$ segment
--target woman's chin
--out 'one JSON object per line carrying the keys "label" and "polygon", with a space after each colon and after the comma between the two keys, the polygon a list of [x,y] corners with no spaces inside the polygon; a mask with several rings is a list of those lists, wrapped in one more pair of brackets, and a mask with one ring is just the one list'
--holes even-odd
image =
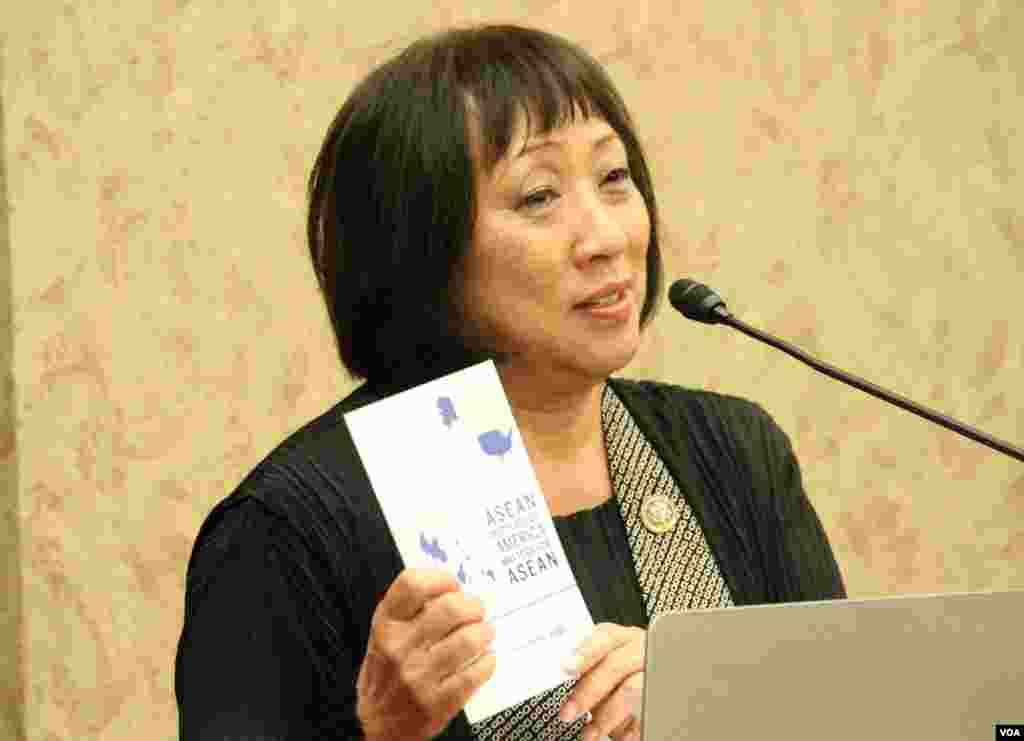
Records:
{"label": "woman's chin", "polygon": [[631,363],[639,350],[639,341],[633,342],[621,342],[614,346],[607,345],[589,348],[573,356],[570,361],[581,369],[588,376],[596,380],[603,380],[620,371]]}
{"label": "woman's chin", "polygon": [[613,339],[589,340],[581,342],[546,343],[546,351],[525,352],[506,352],[495,357],[495,363],[505,380],[539,377],[545,382],[554,382],[557,376],[583,378],[593,382],[599,382],[620,371],[632,362],[639,350],[641,337],[639,331],[625,333]]}
{"label": "woman's chin", "polygon": [[605,379],[621,371],[625,368],[632,362],[636,355],[636,348],[632,351],[610,359],[600,365],[595,374]]}

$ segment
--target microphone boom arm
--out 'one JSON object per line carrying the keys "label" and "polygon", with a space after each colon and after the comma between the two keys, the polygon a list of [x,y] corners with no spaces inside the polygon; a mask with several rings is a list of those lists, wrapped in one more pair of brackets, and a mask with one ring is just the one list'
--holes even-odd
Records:
{"label": "microphone boom arm", "polygon": [[754,328],[737,319],[723,306],[716,306],[713,311],[719,319],[719,323],[724,323],[753,338],[761,341],[793,357],[817,371],[883,400],[1018,460],[1024,462],[1024,451],[1008,443],[945,415],[928,409],[910,400],[816,359],[794,346]]}

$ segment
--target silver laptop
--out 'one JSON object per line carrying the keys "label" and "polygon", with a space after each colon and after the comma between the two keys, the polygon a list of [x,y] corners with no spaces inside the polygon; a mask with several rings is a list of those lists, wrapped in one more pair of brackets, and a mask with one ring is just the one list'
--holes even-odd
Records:
{"label": "silver laptop", "polygon": [[1024,591],[923,595],[695,610],[657,616],[648,630],[642,708],[642,741],[742,739],[859,741],[916,738],[932,741],[989,741],[1000,736],[996,724],[1024,724]]}

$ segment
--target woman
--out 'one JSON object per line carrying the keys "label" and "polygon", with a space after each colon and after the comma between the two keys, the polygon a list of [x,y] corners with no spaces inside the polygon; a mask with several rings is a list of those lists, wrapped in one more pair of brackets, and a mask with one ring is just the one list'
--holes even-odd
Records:
{"label": "woman", "polygon": [[[372,73],[348,98],[331,127],[310,177],[309,245],[345,367],[367,383],[277,447],[204,521],[189,562],[185,616],[175,667],[181,738],[555,739],[638,738],[639,725],[630,713],[624,689],[642,680],[644,628],[660,611],[846,596],[826,535],[806,496],[788,439],[759,406],[733,397],[611,377],[632,359],[662,290],[657,209],[649,172],[627,110],[603,70],[584,51],[557,37],[511,25],[450,31],[418,42]],[[494,360],[569,560],[596,625],[565,684],[471,727],[460,709],[494,671],[493,632],[479,602],[441,571],[404,569],[343,420],[345,412],[489,357]]]}

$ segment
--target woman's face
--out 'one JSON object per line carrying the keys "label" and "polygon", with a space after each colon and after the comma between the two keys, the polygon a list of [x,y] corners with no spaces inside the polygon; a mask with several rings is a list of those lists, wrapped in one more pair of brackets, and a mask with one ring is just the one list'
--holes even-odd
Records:
{"label": "woman's face", "polygon": [[[503,354],[508,366],[533,373],[541,372],[553,382],[580,378],[600,380],[625,366],[637,351],[640,339],[640,311],[645,300],[647,254],[650,231],[649,214],[641,194],[630,178],[625,147],[612,128],[601,119],[576,117],[574,122],[547,135],[531,137],[522,156],[526,119],[521,119],[508,152],[490,174],[479,173],[477,189],[478,207],[472,244],[456,275],[463,328],[472,344]],[[474,155],[479,163],[479,148],[474,141]]]}

